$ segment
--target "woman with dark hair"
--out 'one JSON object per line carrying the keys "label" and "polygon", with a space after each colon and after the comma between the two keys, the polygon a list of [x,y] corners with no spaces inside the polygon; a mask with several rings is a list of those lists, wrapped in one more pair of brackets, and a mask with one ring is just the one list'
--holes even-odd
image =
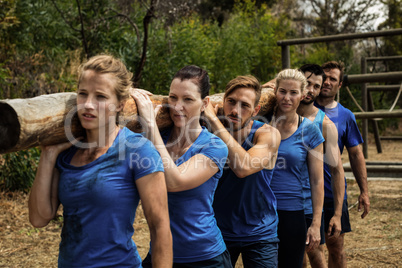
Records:
{"label": "woman with dark hair", "polygon": [[[58,262],[58,267],[141,267],[141,259],[132,238],[134,232],[133,224],[138,203],[140,199],[149,227],[153,246],[152,253],[156,267],[171,267],[172,259],[172,241],[169,225],[166,188],[160,156],[152,144],[141,135],[132,132],[126,128],[120,128],[116,123],[118,114],[123,108],[125,102],[129,97],[132,75],[121,61],[109,55],[100,55],[90,58],[80,69],[77,94],[77,115],[86,134],[83,141],[56,145],[43,147],[37,172],[29,198],[29,217],[33,227],[45,227],[55,216],[61,202],[63,206],[63,224]],[[156,163],[155,165],[146,167],[132,161],[133,156]]]}
{"label": "woman with dark hair", "polygon": [[[231,267],[230,258],[220,231],[217,225],[212,206],[214,194],[228,154],[228,149],[221,139],[212,134],[205,128],[200,125],[200,116],[209,103],[209,93],[210,85],[208,75],[206,71],[196,66],[191,65],[183,68],[176,73],[170,87],[168,102],[170,116],[173,121],[173,126],[161,133],[158,130],[155,119],[155,113],[152,103],[147,95],[138,91],[132,95],[138,107],[140,115],[146,123],[148,137],[154,144],[161,155],[165,170],[165,177],[167,186],[170,221],[173,239],[173,267]],[[143,267],[150,267],[150,253],[143,263]]]}

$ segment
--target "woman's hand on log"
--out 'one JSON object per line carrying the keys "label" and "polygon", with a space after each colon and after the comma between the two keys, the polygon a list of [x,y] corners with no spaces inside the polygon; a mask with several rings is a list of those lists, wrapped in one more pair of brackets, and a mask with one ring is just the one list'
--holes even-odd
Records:
{"label": "woman's hand on log", "polygon": [[204,113],[205,116],[208,121],[214,121],[218,119],[217,117],[218,109],[219,109],[218,105],[213,106],[211,102],[209,102],[208,106],[205,108]]}
{"label": "woman's hand on log", "polygon": [[54,145],[40,146],[42,154],[43,154],[52,159],[55,159],[60,153],[69,148],[73,145],[78,143],[82,138],[82,137],[69,142],[67,142]]}
{"label": "woman's hand on log", "polygon": [[149,126],[150,126],[156,123],[155,116],[156,118],[157,113],[160,109],[159,104],[154,110],[153,104],[149,97],[149,95],[141,91],[140,91],[135,90],[131,95],[134,100],[135,101],[137,106],[138,112],[141,118],[141,121],[145,121],[145,123]]}

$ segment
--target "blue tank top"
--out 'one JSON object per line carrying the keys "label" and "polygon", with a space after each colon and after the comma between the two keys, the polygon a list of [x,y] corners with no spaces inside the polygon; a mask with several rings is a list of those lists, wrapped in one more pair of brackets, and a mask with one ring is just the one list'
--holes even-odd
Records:
{"label": "blue tank top", "polygon": [[[311,191],[309,178],[308,167],[306,164],[303,169],[302,173],[304,177],[302,180],[303,181],[303,185],[304,203],[304,211],[307,216],[307,214],[311,214],[313,213],[312,206]],[[318,111],[318,112],[313,122],[313,123],[317,125],[322,134],[323,128],[323,121],[325,117],[325,113],[323,111],[319,110]]]}
{"label": "blue tank top", "polygon": [[307,158],[309,150],[316,148],[320,144],[324,142],[324,139],[321,132],[316,125],[312,123],[309,119],[305,118],[298,128],[290,137],[281,140],[278,152],[278,156],[274,171],[271,187],[274,192],[277,199],[278,206],[278,210],[293,211],[304,210],[303,180],[302,171],[304,166],[307,166]]}
{"label": "blue tank top", "polygon": [[[270,186],[273,170],[265,169],[244,178],[238,178],[230,168],[226,166],[222,177],[217,188],[213,205],[218,225],[222,232],[224,239],[228,241],[244,241],[246,242],[264,240],[277,241],[277,231],[278,219],[276,211],[276,199]],[[255,133],[264,123],[254,120],[250,133],[242,145],[246,151],[253,147],[253,141]]]}

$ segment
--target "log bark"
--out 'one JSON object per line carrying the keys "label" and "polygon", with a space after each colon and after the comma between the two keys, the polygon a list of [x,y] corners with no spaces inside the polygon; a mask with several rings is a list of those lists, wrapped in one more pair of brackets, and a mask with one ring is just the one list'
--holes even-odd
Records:
{"label": "log bark", "polygon": [[[76,115],[76,93],[57,93],[28,99],[13,99],[0,101],[0,154],[18,151],[42,145],[50,145],[68,141],[75,137],[80,137],[85,133]],[[135,132],[141,132],[142,129],[135,102],[130,98],[126,103],[123,110],[119,116],[119,121],[120,125],[125,126]],[[167,96],[158,95],[150,96],[154,106],[161,104],[163,107],[159,112],[156,118],[157,125],[161,129],[170,126],[172,122],[169,115],[167,104]],[[272,112],[275,102],[273,91],[268,89],[264,89],[260,101],[261,109],[259,115],[263,116]],[[211,101],[213,105],[218,105],[220,109],[219,113],[222,114],[222,109],[223,93],[211,95]]]}

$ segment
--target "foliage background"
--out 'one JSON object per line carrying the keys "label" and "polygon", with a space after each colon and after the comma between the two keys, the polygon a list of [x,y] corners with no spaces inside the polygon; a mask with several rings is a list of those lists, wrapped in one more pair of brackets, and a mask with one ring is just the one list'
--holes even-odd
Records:
{"label": "foliage background", "polygon": [[[281,68],[281,49],[275,42],[283,39],[397,28],[401,27],[402,11],[400,0],[328,0],[324,1],[310,0],[306,1],[290,0],[278,2],[274,0],[258,1],[249,0],[201,1],[189,0],[154,1],[120,0],[111,1],[101,0],[77,0],[73,1],[57,0],[14,0],[6,1],[0,0],[0,98],[24,98],[51,93],[75,90],[76,68],[88,57],[101,53],[109,53],[123,59],[133,73],[137,73],[143,50],[144,33],[143,20],[152,7],[146,50],[146,60],[138,86],[160,94],[167,94],[172,77],[177,70],[188,64],[195,64],[207,69],[211,78],[213,92],[221,92],[228,81],[237,75],[252,74],[264,82],[270,80]],[[363,40],[291,46],[291,65],[295,67],[307,62],[323,63],[328,60],[343,60],[348,73],[360,73],[360,57],[401,55],[402,36]],[[375,67],[370,65],[370,70],[401,70],[401,62],[380,63]],[[368,8],[381,2],[383,14],[368,12]],[[383,16],[382,23],[374,29],[373,24],[379,16]]]}
{"label": "foliage background", "polygon": [[[209,71],[212,87],[211,94],[223,91],[227,82],[238,75],[252,74],[262,82],[270,81],[281,68],[281,49],[275,42],[285,39],[398,28],[402,27],[402,0],[309,0],[305,1],[295,0],[243,0],[225,0],[221,1],[203,0],[172,0],[168,1],[140,0],[77,0],[73,1],[61,0],[0,0],[0,99],[17,98],[28,98],[40,95],[75,90],[78,66],[89,57],[101,53],[111,54],[122,59],[131,71],[139,77],[136,85],[158,94],[167,94],[173,74],[185,65],[196,64]],[[329,60],[340,60],[345,62],[347,74],[360,73],[360,57],[402,55],[402,36],[328,43],[321,43],[291,47],[291,67],[297,67],[305,63],[322,63]],[[373,97],[376,109],[389,108],[397,93],[374,92]],[[376,62],[368,66],[368,72],[391,71],[400,71],[402,66],[400,62]],[[348,95],[342,92],[339,100],[352,111],[358,111]],[[357,101],[361,101],[360,86],[354,85],[350,88]],[[0,185],[5,186],[4,174],[11,172],[4,164],[0,171]],[[385,120],[380,125],[381,129],[398,123],[394,120]],[[32,152],[16,153],[23,163]],[[0,156],[0,162],[6,158],[8,164],[13,156]],[[381,12],[368,11],[377,4]],[[382,23],[374,27],[374,23],[380,16]],[[16,169],[21,169],[16,165],[10,165]],[[145,56],[144,66],[140,65]],[[145,18],[150,18],[147,25]]]}

